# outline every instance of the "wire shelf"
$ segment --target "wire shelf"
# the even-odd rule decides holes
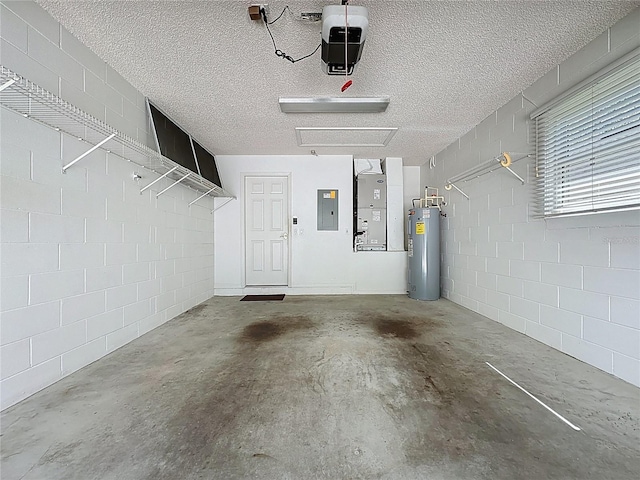
[[[52,128],[77,138],[93,146],[102,143],[99,148],[167,178],[174,180],[205,195],[215,197],[234,197],[223,189],[186,168],[165,157],[145,145],[110,126],[23,77],[0,65],[0,104],[26,117]],[[111,139],[104,141],[112,135]]]

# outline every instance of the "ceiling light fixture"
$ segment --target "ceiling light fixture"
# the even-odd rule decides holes
[[[386,147],[397,132],[399,127],[295,127],[297,141],[298,147]]]
[[[325,98],[280,97],[279,102],[282,113],[378,113],[386,111],[390,101],[390,97],[385,96],[383,97],[323,97]]]

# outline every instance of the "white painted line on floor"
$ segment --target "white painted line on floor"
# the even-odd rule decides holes
[[[581,428],[578,427],[570,422],[541,401],[522,387],[508,377],[493,366],[489,362],[485,362],[488,366],[529,396],[564,422],[576,431],[581,431]]]

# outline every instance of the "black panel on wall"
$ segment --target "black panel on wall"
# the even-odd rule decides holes
[[[155,129],[160,151],[162,155],[196,173],[199,173],[194,156],[189,135],[169,119],[160,111],[149,102],[150,110]]]
[[[215,161],[215,157],[201,146],[201,145],[193,139],[193,144],[198,164],[200,168],[201,176],[222,188],[221,182]]]

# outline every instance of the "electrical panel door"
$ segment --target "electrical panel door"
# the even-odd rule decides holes
[[[318,190],[317,199],[317,230],[322,231],[338,231],[338,190],[332,189],[334,190]]]

